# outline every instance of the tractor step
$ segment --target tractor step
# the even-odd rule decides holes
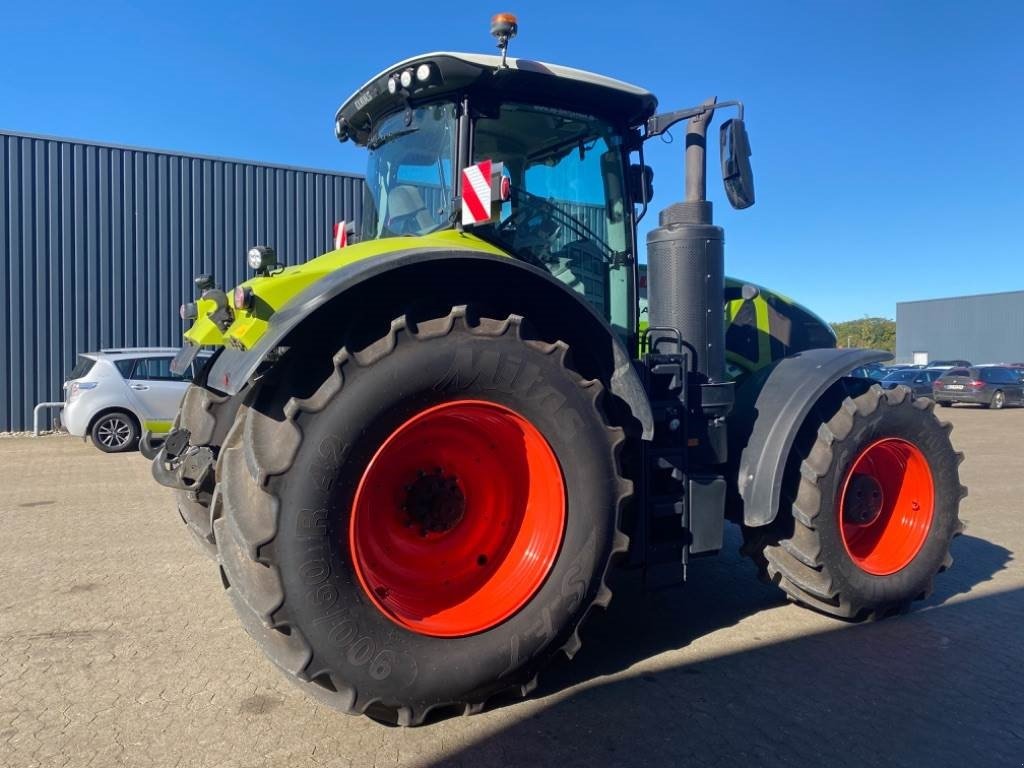
[[[676,353],[649,353],[642,360],[642,371],[651,405],[655,428],[652,440],[644,444],[643,461],[644,473],[640,488],[643,512],[637,522],[638,544],[634,551],[635,562],[643,566],[645,585],[649,588],[660,588],[685,582],[690,556],[715,552],[721,547],[724,519],[725,481],[721,475],[707,471],[701,459],[707,454],[704,447],[697,444],[696,436],[708,434],[701,414],[690,413],[687,390],[691,388],[690,355],[679,342]]]

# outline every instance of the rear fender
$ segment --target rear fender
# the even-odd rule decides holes
[[[298,339],[337,337],[342,322],[377,322],[409,311],[409,306],[441,305],[445,302],[480,304],[491,311],[521,314],[544,333],[567,342],[583,376],[600,378],[615,397],[626,403],[645,440],[653,435],[653,420],[647,395],[627,350],[607,321],[579,294],[543,270],[514,259],[475,250],[412,248],[355,262],[316,281],[269,318],[267,330],[249,350],[226,348],[211,365],[207,385],[229,395],[236,394],[279,347],[287,347]]]
[[[738,457],[736,476],[737,490],[743,506],[743,524],[750,526],[763,526],[773,521],[778,513],[784,472],[796,435],[814,404],[834,384],[856,367],[893,358],[889,352],[859,349],[813,349],[784,358],[744,379],[737,388],[736,406],[729,419],[730,455]]]

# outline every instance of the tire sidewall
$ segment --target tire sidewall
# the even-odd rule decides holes
[[[898,604],[914,599],[927,591],[935,574],[944,564],[951,540],[958,530],[958,505],[960,494],[956,455],[951,447],[947,433],[935,418],[914,407],[909,398],[898,405],[886,405],[884,396],[875,411],[865,417],[856,418],[849,436],[833,443],[833,461],[830,470],[819,482],[823,509],[815,521],[820,537],[822,561],[828,564],[836,588],[844,595],[856,595],[857,601],[875,605]],[[921,548],[911,562],[895,573],[882,576],[867,573],[855,563],[843,544],[839,514],[839,498],[847,473],[858,455],[867,445],[884,438],[898,438],[913,444],[922,452],[932,474],[934,499],[934,511],[931,525]]]
[[[525,682],[534,666],[567,641],[599,590],[614,540],[617,474],[606,427],[593,406],[594,389],[581,386],[578,377],[563,366],[557,351],[546,354],[508,332],[496,337],[455,330],[446,335],[424,340],[404,337],[392,352],[364,368],[349,361],[343,368],[344,390],[317,413],[301,413],[297,421],[303,439],[291,468],[269,484],[280,500],[278,532],[273,544],[273,558],[280,571],[286,600],[276,616],[301,632],[313,649],[309,677],[328,671],[374,700],[428,705],[465,700],[501,689],[513,681]],[[449,400],[480,399],[506,406],[531,422],[547,440],[560,464],[566,487],[566,519],[562,545],[548,577],[525,607],[498,626],[472,636],[457,638],[424,637],[399,626],[373,604],[358,582],[348,550],[350,512],[355,489],[370,458],[395,428],[423,409]]]

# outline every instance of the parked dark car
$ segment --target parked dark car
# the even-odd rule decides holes
[[[1018,371],[1005,366],[960,367],[947,370],[933,384],[932,396],[939,405],[949,407],[956,403],[975,403],[984,408],[999,409],[1008,405],[1024,405],[1024,382]]]
[[[942,375],[945,371],[928,369],[923,370],[909,369],[890,371],[880,382],[882,389],[894,389],[900,385],[908,387],[913,397],[931,397],[933,390],[933,382]]]

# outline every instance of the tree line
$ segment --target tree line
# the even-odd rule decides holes
[[[834,323],[830,324],[837,337],[837,347],[853,347],[879,349],[895,352],[896,338],[896,324],[894,320],[880,317],[867,317],[860,319]]]

